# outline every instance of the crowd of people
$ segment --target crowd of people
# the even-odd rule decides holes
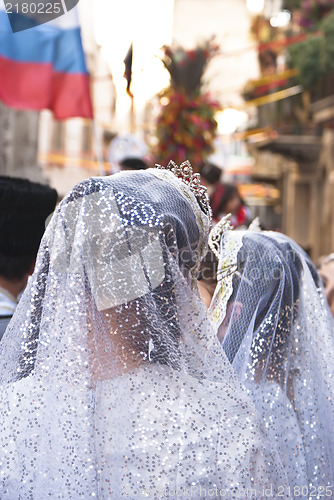
[[[209,163],[202,166],[200,175],[194,173],[189,162],[148,168],[132,156],[113,175],[89,178],[76,185],[57,205],[56,190],[17,179],[0,178],[1,219],[3,226],[0,253],[0,326],[5,330],[0,345],[0,500],[60,498],[66,499],[175,498],[331,498],[334,494],[334,334],[326,267],[332,264],[331,256],[322,260],[319,270],[296,243],[281,233],[261,230],[259,224],[252,224],[237,188],[221,182],[221,171]],[[45,230],[45,219],[54,212]]]

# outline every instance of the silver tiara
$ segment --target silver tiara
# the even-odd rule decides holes
[[[217,258],[219,260],[220,241],[223,234],[227,231],[233,229],[230,219],[231,217],[231,213],[225,216],[214,226],[209,235],[209,246],[210,248]]]
[[[201,185],[200,180],[200,174],[192,172],[194,171],[188,159],[179,166],[172,161],[169,161],[167,167],[157,164],[155,166],[156,168],[171,171],[176,177],[180,179],[188,186],[195,196],[203,212],[207,215],[209,219],[211,225],[212,217],[212,211],[210,203],[210,199],[205,186]]]

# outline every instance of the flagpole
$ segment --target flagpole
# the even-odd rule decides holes
[[[135,134],[135,114],[134,101],[134,97],[132,93],[131,95],[131,100],[130,117],[130,130],[132,134]]]
[[[131,100],[130,115],[130,131],[133,135],[135,132],[135,113],[134,100],[134,96],[131,90],[132,75],[133,57],[133,41],[130,46],[123,62],[125,66],[124,77],[127,81],[126,91]]]

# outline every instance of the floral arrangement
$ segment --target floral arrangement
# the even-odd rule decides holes
[[[322,19],[318,24],[319,33],[316,33],[303,42],[297,43],[288,48],[287,53],[287,61],[290,67],[298,69],[298,74],[296,78],[296,83],[302,84],[305,89],[310,89],[317,86],[321,78],[325,77],[334,71],[334,9],[329,14]]]
[[[334,0],[302,0],[300,4],[300,12],[299,25],[303,28],[308,29],[316,27],[319,22],[334,8]]]
[[[181,47],[174,49],[168,46],[163,46],[163,56],[161,60],[170,74],[171,82],[169,87],[161,92],[159,96],[161,107],[156,126],[157,145],[153,153],[158,163],[167,163],[171,159],[177,163],[181,163],[187,159],[192,163],[194,170],[198,170],[199,166],[213,150],[213,142],[217,134],[217,123],[215,119],[215,114],[220,108],[220,104],[207,92],[203,92],[203,76],[208,63],[219,49],[212,39],[192,50],[186,50]]]

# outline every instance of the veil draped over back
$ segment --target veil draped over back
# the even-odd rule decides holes
[[[222,235],[220,246],[217,287],[210,306],[209,315],[229,360],[263,417],[271,438],[276,441],[280,457],[288,473],[289,484],[296,497],[309,493],[309,497],[329,493],[334,481],[334,324],[317,273],[310,259],[296,243],[283,234],[267,231],[229,231]]]
[[[171,498],[176,490],[198,499],[207,496],[205,488],[224,488],[231,495],[245,488],[255,487],[260,490],[284,484],[284,472],[264,433],[251,403],[229,364],[209,324],[204,306],[199,298],[195,278],[201,257],[205,253],[209,222],[190,189],[169,171],[151,169],[144,172],[125,172],[108,177],[92,178],[78,184],[62,201],[48,226],[40,247],[35,270],[0,346],[0,461],[1,465],[0,496],[1,500],[61,498],[65,499],[94,498]]]

